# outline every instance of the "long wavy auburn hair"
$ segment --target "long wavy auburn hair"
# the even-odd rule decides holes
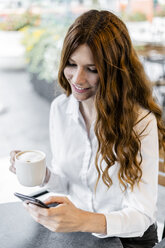
[[[98,140],[98,148],[95,161],[95,165],[98,173],[97,185],[101,175],[103,181],[108,188],[112,185],[112,180],[108,173],[109,168],[117,161],[121,165],[118,174],[119,181],[124,190],[129,184],[132,190],[135,184],[140,182],[142,175],[141,162],[142,164],[141,147],[141,143],[140,139],[143,132],[139,133],[135,132],[134,128],[137,122],[138,115],[135,107],[139,105],[153,113],[157,120],[159,139],[159,147],[165,148],[165,129],[162,120],[162,111],[153,99],[149,81],[134,49],[127,29],[124,23],[115,15],[108,11],[103,11],[91,10],[79,16],[70,27],[65,37],[61,56],[61,60],[58,77],[60,83],[68,97],[71,93],[71,88],[67,80],[64,75],[64,70],[72,53],[82,44],[87,44],[92,52],[99,77],[99,84],[95,99],[95,105],[97,113],[97,117],[95,125],[95,133]],[[102,168],[103,159],[106,163],[106,168]],[[140,161],[136,157],[140,153]],[[101,154],[101,162],[99,159]]]

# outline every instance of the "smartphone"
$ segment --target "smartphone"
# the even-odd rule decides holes
[[[37,199],[34,197],[29,196],[25,195],[15,192],[14,195],[23,201],[27,201],[27,203],[30,203],[36,205],[40,207],[45,208],[55,207],[59,205],[59,203],[55,203],[47,204],[47,205],[43,202],[41,200]]]

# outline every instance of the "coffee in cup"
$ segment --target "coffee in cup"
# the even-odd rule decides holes
[[[44,180],[46,171],[46,164],[45,157],[46,159],[45,153],[41,152],[43,151],[34,150],[31,150],[27,151],[22,151],[16,154],[15,159],[16,174],[19,182],[23,185],[26,186],[30,187],[37,186],[42,184]]]

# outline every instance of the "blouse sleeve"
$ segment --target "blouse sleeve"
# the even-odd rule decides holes
[[[149,226],[155,222],[156,218],[155,214],[156,210],[157,197],[158,179],[158,167],[159,155],[157,122],[155,117],[151,112],[141,121],[136,125],[135,129],[138,133],[145,129],[141,138],[141,146],[142,162],[141,166],[142,170],[142,177],[141,181],[139,185],[135,185],[132,192],[129,186],[125,192],[124,201],[124,207],[122,210],[110,212],[105,214],[107,225],[107,235],[93,234],[94,235],[101,238],[116,236],[121,237],[133,237],[142,236]]]
[[[47,184],[46,185],[47,189],[53,192],[58,193],[64,194],[68,194],[68,181],[66,177],[60,168],[58,163],[56,161],[56,153],[57,139],[55,134],[55,130],[58,130],[58,126],[56,126],[56,118],[58,117],[55,117],[56,111],[55,104],[56,106],[56,99],[52,104],[50,110],[49,132],[50,134],[50,143],[52,155],[52,160],[51,165],[48,165],[48,167],[50,171],[50,178]],[[58,121],[57,122],[58,124]]]

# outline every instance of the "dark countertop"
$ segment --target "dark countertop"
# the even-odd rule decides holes
[[[21,204],[23,203],[15,202],[13,203],[8,203],[0,204],[0,247],[7,248],[79,248],[83,247],[86,248],[90,247],[99,248],[103,247],[106,248],[121,248],[123,247],[121,243],[119,238],[110,238],[100,239],[94,236],[89,233],[83,233],[79,232],[73,233],[58,233],[52,232],[47,229],[41,225],[35,222],[27,212]]]

